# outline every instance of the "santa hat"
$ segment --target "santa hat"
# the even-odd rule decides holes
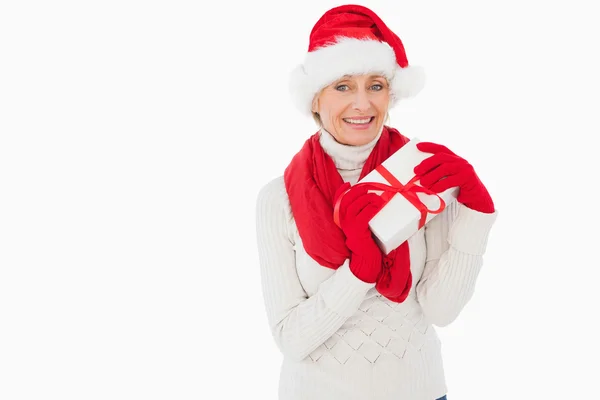
[[[374,12],[364,6],[354,5],[343,5],[327,11],[317,22],[311,31],[308,50],[304,63],[296,67],[292,72],[290,78],[290,88],[294,103],[302,112],[312,115],[312,102],[315,95],[326,86],[346,75],[376,73],[384,76],[389,80],[391,97],[390,108],[394,106],[399,99],[413,97],[423,88],[425,79],[424,71],[421,67],[409,65],[402,42],[396,34],[390,30]]]

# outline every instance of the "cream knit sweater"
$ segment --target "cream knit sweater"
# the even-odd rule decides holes
[[[441,345],[433,325],[442,327],[454,321],[474,292],[476,280],[481,268],[489,232],[498,214],[486,214],[474,211],[457,202],[453,203],[409,239],[413,285],[407,299],[400,304],[389,301],[375,290],[374,284],[364,283],[352,274],[347,261],[336,270],[319,265],[305,252],[292,215],[283,179],[279,177],[268,183],[260,190],[257,201],[257,235],[262,287],[268,320],[276,344],[284,356],[280,374],[279,400],[434,400],[447,393],[441,353]],[[322,147],[333,159],[344,181],[355,183],[368,156],[379,137],[364,146],[347,146],[336,142],[330,134],[323,130],[320,139]]]

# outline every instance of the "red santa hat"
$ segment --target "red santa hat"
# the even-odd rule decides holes
[[[290,88],[294,103],[302,112],[312,115],[312,102],[315,95],[326,86],[346,75],[377,73],[385,76],[390,84],[390,108],[394,106],[399,99],[413,97],[423,88],[425,79],[424,71],[421,67],[409,65],[403,44],[398,36],[388,28],[374,12],[364,6],[356,5],[343,5],[329,10],[319,19],[311,31],[308,50],[304,63],[296,67],[292,72],[290,78]]]

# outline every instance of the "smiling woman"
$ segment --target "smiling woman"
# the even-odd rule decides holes
[[[423,86],[424,76],[420,68],[409,65],[402,42],[371,10],[361,6],[348,5],[334,8],[326,12],[313,28],[305,61],[292,72],[290,86],[294,102],[304,114],[313,117],[319,126],[319,131],[309,137],[281,176],[266,184],[258,194],[256,218],[258,245],[263,292],[268,319],[274,339],[284,356],[280,377],[279,396],[280,400],[428,400],[445,399],[447,391],[441,353],[441,344],[433,325],[444,326],[455,320],[472,295],[490,230],[497,216],[493,201],[471,165],[444,146],[423,142],[417,145],[420,151],[434,153],[414,169],[421,186],[438,193],[452,187],[461,188],[457,200],[400,246],[388,253],[382,253],[370,232],[368,222],[384,205],[384,200],[376,194],[352,186],[408,142],[408,138],[385,124],[389,110],[401,99],[416,95]],[[333,206],[347,190],[339,204],[338,223],[333,219]]]
[[[314,99],[312,107],[313,115],[318,124],[333,136],[339,143],[358,146],[371,142],[380,132],[387,117],[390,100],[389,84],[386,78],[380,75],[356,75],[354,76],[346,76],[323,89]]]

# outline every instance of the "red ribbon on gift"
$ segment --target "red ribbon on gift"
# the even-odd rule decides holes
[[[384,205],[388,203],[398,192],[414,205],[419,211],[421,215],[418,229],[421,229],[425,224],[428,213],[435,214],[441,213],[445,208],[445,202],[438,194],[415,183],[419,179],[416,175],[404,186],[393,174],[382,165],[380,165],[374,169],[389,183],[389,185],[375,182],[360,182],[351,187],[341,194],[334,205],[334,222],[340,228],[339,211],[341,201],[344,195],[354,188],[367,185],[368,189],[384,192],[380,195],[385,201]],[[417,193],[423,193],[436,196],[440,201],[440,207],[436,210],[428,209],[426,205],[419,199]]]

